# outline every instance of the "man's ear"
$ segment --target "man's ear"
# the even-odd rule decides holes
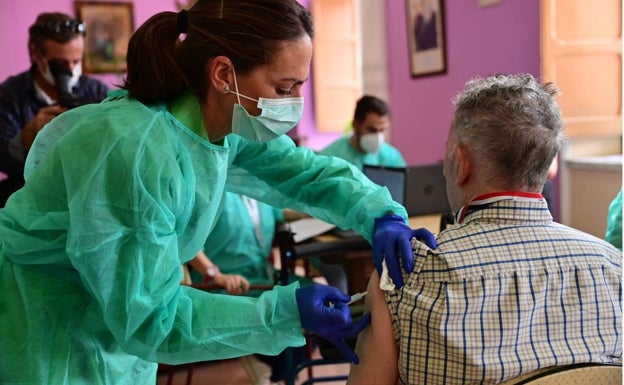
[[[218,92],[226,93],[228,89],[233,89],[233,68],[231,60],[225,56],[218,56],[213,58],[208,65],[208,78],[211,86]]]
[[[454,149],[456,161],[457,173],[456,180],[456,184],[459,186],[466,184],[471,177],[473,172],[473,163],[471,155],[467,147],[461,144],[457,144]]]
[[[353,131],[352,132],[355,136],[359,136],[359,131],[361,124],[361,123],[355,120],[353,120],[352,123],[352,127]]]
[[[28,45],[29,55],[31,63],[35,62],[41,55],[37,49],[34,43],[32,43]]]

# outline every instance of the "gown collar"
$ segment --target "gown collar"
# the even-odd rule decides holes
[[[189,91],[186,91],[183,95],[168,104],[167,108],[173,116],[197,135],[207,140],[208,138],[203,121],[200,103],[196,96]]]

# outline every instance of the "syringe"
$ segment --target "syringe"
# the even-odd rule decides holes
[[[349,305],[356,302],[360,300],[367,295],[367,291],[362,292],[358,293],[352,295],[350,301],[346,303]]]
[[[364,292],[353,294],[350,298],[350,299],[346,304],[347,306],[352,304],[360,300],[365,296],[367,295],[367,291],[364,291]],[[333,302],[329,302],[329,306],[333,308],[335,306]]]

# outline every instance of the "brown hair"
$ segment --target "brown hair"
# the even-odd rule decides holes
[[[313,24],[309,12],[295,0],[199,0],[191,9],[180,14],[172,12],[161,12],[151,17],[134,33],[129,43],[127,57],[127,75],[123,87],[129,91],[130,96],[148,104],[175,99],[188,88],[201,99],[209,86],[206,77],[206,67],[210,59],[220,55],[228,57],[236,68],[237,73],[246,74],[261,65],[270,63],[282,42],[297,40],[306,34],[313,38]],[[180,32],[186,32],[185,38],[180,39]]]
[[[354,122],[361,122],[365,120],[367,114],[371,112],[381,116],[385,116],[389,114],[389,108],[386,102],[374,96],[368,95],[364,95],[357,101],[356,106],[354,113]]]
[[[84,24],[79,20],[75,19],[68,15],[61,13],[40,13],[34,24],[29,27],[29,34],[28,47],[34,45],[41,53],[45,54],[45,40],[50,39],[62,44],[66,43],[79,35],[86,35]]]

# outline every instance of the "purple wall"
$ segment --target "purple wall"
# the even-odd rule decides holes
[[[0,40],[0,52],[4,53],[0,64],[0,83],[10,76],[26,70],[30,65],[27,48],[28,35],[27,31],[29,26],[34,22],[38,14],[44,12],[63,12],[74,16],[74,0],[0,0],[0,35],[12,37]],[[313,98],[311,81],[304,86],[303,93],[306,101],[304,115],[300,124],[295,133],[305,138],[311,138],[310,143],[314,148],[321,148],[339,135],[333,134],[322,134],[316,133],[316,126],[312,102]],[[154,14],[163,11],[177,11],[175,0],[150,0],[148,1],[133,1],[135,29]],[[123,74],[90,74],[112,87],[121,83]],[[303,6],[310,7],[310,0],[298,0]],[[187,3],[187,0],[179,0],[180,3]],[[107,0],[111,1],[123,1],[121,0]]]
[[[452,106],[450,101],[468,79],[477,76],[485,76],[495,73],[530,73],[539,77],[540,62],[539,15],[539,0],[502,0],[500,4],[480,9],[477,0],[445,0],[445,11],[447,55],[447,74],[411,79],[409,67],[405,1],[386,1],[389,99],[392,110],[392,142],[403,154],[408,164],[417,164],[435,162],[443,158],[444,144],[452,116]]]
[[[28,69],[30,65],[27,47],[28,35],[28,27],[33,24],[38,14],[45,12],[62,12],[71,15],[75,15],[73,0],[0,0],[0,34],[6,38],[0,40],[0,50],[3,56],[0,62],[0,83],[8,77]],[[175,0],[151,0],[147,1],[133,1],[135,29],[137,27],[155,13],[163,11],[176,11]],[[122,76],[110,74],[96,76],[109,85],[120,82]],[[106,0],[114,2],[118,0]],[[185,4],[186,1],[179,1]]]
[[[450,122],[452,112],[451,99],[469,78],[499,72],[526,72],[539,75],[540,46],[539,39],[539,0],[502,0],[500,4],[480,9],[477,0],[446,0],[447,74],[412,79],[410,75],[408,51],[405,0],[386,0],[387,47],[389,100],[392,110],[392,143],[400,149],[409,164],[429,163],[442,159],[445,140]],[[11,38],[0,41],[0,52],[4,53],[0,64],[0,81],[11,75],[29,68],[29,61],[26,46],[28,28],[34,21],[38,13],[46,11],[58,11],[74,14],[74,0],[1,0],[0,5],[0,33]],[[307,139],[306,144],[318,150],[340,134],[317,134],[313,111],[311,81],[304,88],[306,103],[304,116],[296,132]],[[139,25],[152,15],[161,11],[176,9],[174,0],[134,1],[135,27]],[[120,83],[121,77],[113,74],[98,76],[108,84]],[[309,7],[311,0],[299,0],[304,5]]]

